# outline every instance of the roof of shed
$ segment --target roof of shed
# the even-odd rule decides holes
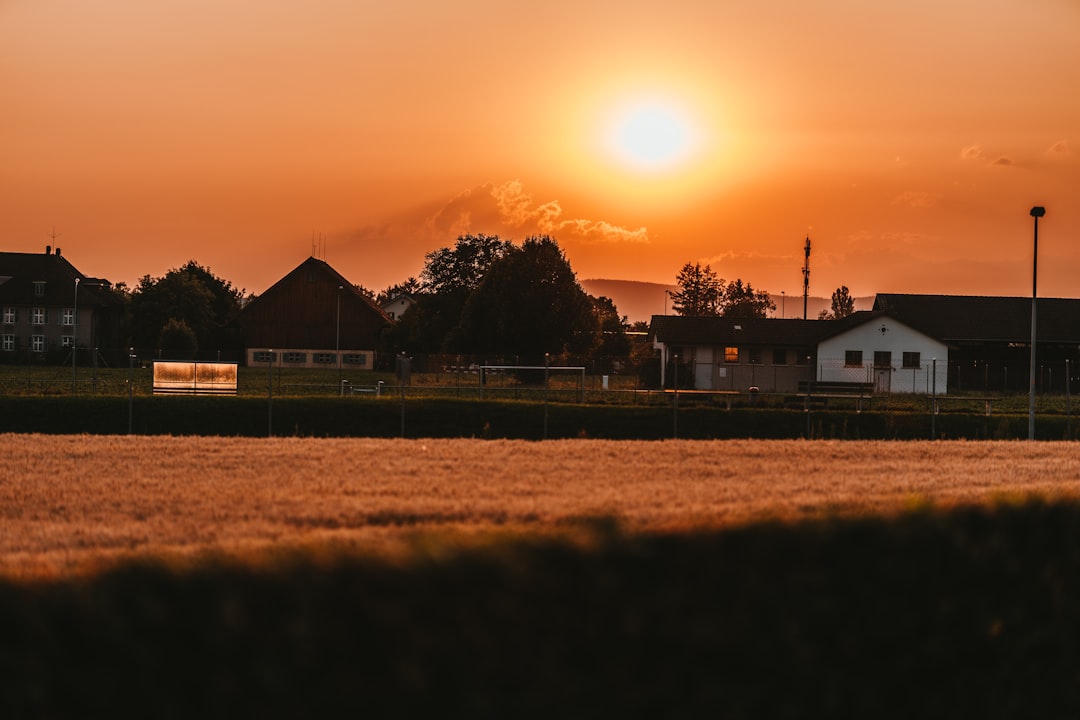
[[[893,317],[949,342],[991,341],[996,342],[1026,342],[1030,340],[1031,326],[1031,298],[1007,297],[895,294],[877,294],[873,309],[887,312]],[[1040,342],[1080,342],[1080,299],[1037,298],[1037,330]]]

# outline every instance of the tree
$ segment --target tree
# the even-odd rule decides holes
[[[671,293],[674,313],[685,316],[714,316],[719,315],[720,300],[723,289],[723,282],[708,264],[702,267],[700,263],[687,262],[675,278],[680,289]]]
[[[625,357],[629,355],[631,348],[630,341],[628,336],[625,316],[620,317],[614,301],[605,296],[594,297],[589,296],[598,319],[601,336],[596,352],[601,356],[610,357]]]
[[[470,352],[530,356],[538,359],[546,353],[557,355],[566,352],[584,353],[596,346],[600,324],[592,302],[578,283],[568,261],[554,239],[547,236],[528,237],[521,247],[510,246],[505,255],[490,266],[481,283],[469,296],[461,317],[461,324],[450,341],[453,347]]]
[[[198,348],[198,340],[193,330],[182,320],[170,318],[163,327],[159,336],[158,346],[164,358],[179,360],[193,360]]]
[[[453,334],[460,324],[463,310],[469,295],[477,289],[492,265],[506,255],[514,245],[495,236],[479,235],[460,235],[453,248],[444,248],[427,254],[419,282],[413,281],[417,292],[416,301],[389,332],[388,340],[392,348],[409,352],[432,353],[443,352],[451,348]]]
[[[509,241],[502,241],[498,237],[480,234],[459,236],[453,248],[445,248],[425,254],[425,266],[421,274],[421,287],[425,292],[436,294],[468,293],[479,286],[491,265],[506,255],[513,246]]]
[[[755,291],[749,283],[743,284],[740,278],[723,286],[720,303],[720,314],[725,317],[740,318],[766,318],[769,312],[775,311],[775,304],[766,291]]]
[[[850,316],[855,312],[854,303],[854,299],[850,296],[849,289],[845,286],[841,286],[832,293],[831,302],[831,313],[823,310],[819,315],[819,319],[839,319]]]
[[[195,336],[197,349],[233,349],[237,342],[226,329],[237,317],[243,292],[192,260],[180,268],[172,269],[162,278],[142,277],[130,296],[132,344],[143,349],[161,349],[160,342],[163,329],[170,320],[182,321]]]

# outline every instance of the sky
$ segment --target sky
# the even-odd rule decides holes
[[[239,288],[259,294],[311,255],[323,258],[353,282],[376,291],[421,273],[425,253],[451,245],[463,232],[492,234],[518,242],[538,233],[555,236],[580,279],[602,278],[671,283],[686,262],[709,264],[724,280],[740,279],[768,292],[802,295],[805,238],[811,238],[810,294],[822,296],[845,284],[853,295],[895,292],[1028,296],[1032,290],[1035,204],[1047,208],[1038,226],[1038,295],[1080,297],[1080,0],[664,0],[498,0],[93,0],[0,0],[0,251],[37,252],[56,245],[83,273],[130,284],[195,260]]]

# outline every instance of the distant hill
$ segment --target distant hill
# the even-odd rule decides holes
[[[626,316],[629,322],[649,321],[653,315],[673,314],[670,302],[664,292],[677,290],[679,286],[628,280],[598,279],[579,280],[585,291],[594,296],[605,296],[613,300],[620,315]],[[776,294],[771,297],[776,306],[775,317],[799,318],[803,317],[803,303],[801,295],[795,297]],[[831,297],[824,298],[811,296],[807,300],[807,318],[816,319],[821,310],[831,310]],[[873,307],[874,296],[854,297],[856,310],[869,310]]]

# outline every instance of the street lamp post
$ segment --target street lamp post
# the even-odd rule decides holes
[[[1033,283],[1031,313],[1031,328],[1029,370],[1029,403],[1028,440],[1034,440],[1035,434],[1035,397],[1036,375],[1035,376],[1037,326],[1036,321],[1037,275],[1038,220],[1045,215],[1045,208],[1041,206],[1031,207],[1030,214],[1034,219],[1033,254]]]
[[[343,286],[339,284],[338,288],[336,306],[336,325],[335,348],[335,354],[338,372],[338,384],[339,394],[343,395],[341,355],[340,354],[340,307],[341,293]]]
[[[74,394],[76,390],[77,373],[76,368],[77,330],[77,310],[78,290],[80,278],[76,277],[74,281],[74,301],[72,323],[72,341],[71,345],[72,359],[72,393]]]

